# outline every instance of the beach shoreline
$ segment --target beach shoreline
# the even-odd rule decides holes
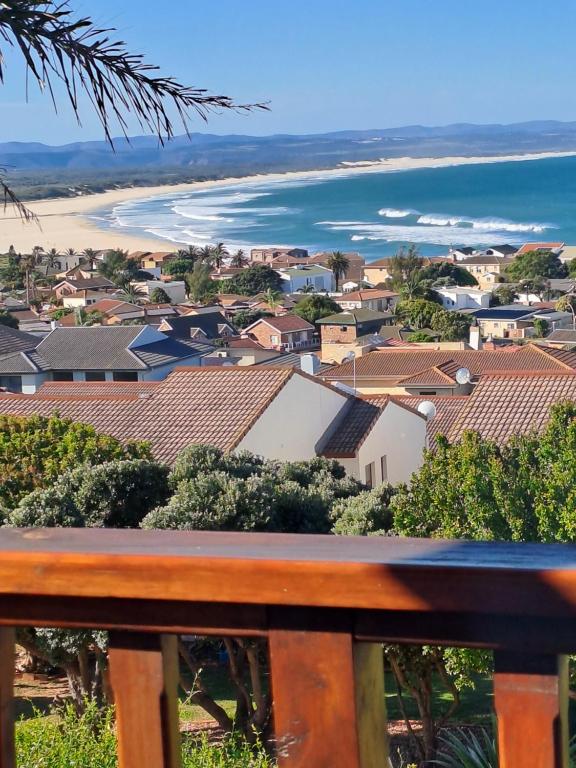
[[[12,244],[17,252],[28,252],[38,244],[48,251],[51,247],[61,251],[67,248],[74,248],[79,251],[89,248],[99,249],[120,248],[130,251],[143,250],[147,251],[170,250],[178,246],[174,242],[150,235],[137,235],[99,226],[89,216],[100,210],[109,209],[123,202],[223,187],[311,178],[325,178],[350,176],[369,173],[395,172],[466,165],[527,161],[576,156],[576,151],[492,156],[458,156],[434,158],[413,158],[407,157],[384,159],[378,161],[344,162],[336,168],[330,169],[265,174],[171,185],[120,188],[85,196],[26,202],[28,206],[35,214],[39,223],[23,223],[13,209],[0,210],[0,253],[6,253]]]

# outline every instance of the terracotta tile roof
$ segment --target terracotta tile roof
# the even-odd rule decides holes
[[[562,248],[565,244],[562,242],[529,242],[524,244],[517,250],[516,255],[518,256],[531,251],[538,250],[554,250]]]
[[[398,380],[415,375],[434,367],[450,362],[469,369],[474,376],[490,372],[505,371],[561,371],[576,367],[576,353],[567,353],[563,350],[554,350],[531,344],[523,346],[509,346],[494,350],[429,350],[418,348],[394,349],[373,351],[356,359],[356,378],[392,378]],[[353,377],[353,362],[348,362],[336,367],[322,376],[326,379],[339,380]],[[557,352],[564,353],[561,357]]]
[[[248,332],[257,325],[263,324],[267,324],[280,333],[303,331],[314,331],[314,326],[304,319],[292,314],[287,314],[274,317],[261,318],[246,329],[245,332]]]
[[[225,340],[225,345],[227,348],[240,349],[256,349],[263,350],[264,348],[256,340],[249,338],[233,338]]]
[[[448,363],[433,367],[414,375],[401,380],[402,386],[426,386],[430,385],[447,386],[452,386],[456,384],[454,376],[454,361],[449,361]]]
[[[207,368],[177,368],[147,396],[121,395],[76,396],[66,399],[41,395],[0,395],[0,413],[17,415],[49,414],[58,411],[62,416],[92,424],[98,430],[122,440],[150,440],[155,458],[171,463],[183,448],[194,443],[213,444],[225,450],[233,450],[293,375],[303,375],[289,369],[251,367],[239,368]]]
[[[443,435],[447,436],[450,432],[454,423],[460,416],[465,408],[471,396],[465,395],[461,396],[395,396],[395,399],[416,410],[422,402],[433,402],[437,410],[436,417],[427,421],[427,428],[428,446],[433,448],[437,435]],[[370,397],[371,402],[377,402],[378,398]]]
[[[375,289],[363,289],[343,294],[341,297],[334,298],[336,302],[351,301],[362,301],[375,300],[383,298],[393,298],[400,295],[396,292],[387,290]]]
[[[446,436],[452,441],[459,439],[465,430],[476,430],[484,437],[502,443],[509,439],[512,435],[526,433],[532,430],[542,431],[548,421],[550,408],[553,404],[567,400],[576,401],[576,375],[572,373],[545,374],[493,375],[482,378],[459,415],[454,420]]]
[[[61,397],[67,398],[78,397],[104,397],[121,395],[137,397],[142,394],[148,394],[154,392],[160,385],[161,381],[115,382],[45,382],[36,393],[36,397],[50,398]]]
[[[390,398],[383,398],[377,403],[362,399],[356,398],[351,400],[341,421],[321,451],[322,455],[328,458],[349,458],[354,457],[386,406],[389,404]]]

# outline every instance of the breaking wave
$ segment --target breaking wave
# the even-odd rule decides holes
[[[383,208],[378,211],[378,213],[380,216],[388,218],[404,218],[413,215],[418,215],[417,211],[410,209],[405,209]]]

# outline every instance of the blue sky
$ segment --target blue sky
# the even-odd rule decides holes
[[[248,0],[242,4],[234,0],[163,0],[161,4],[148,0],[70,0],[80,13],[92,14],[99,24],[114,25],[130,47],[184,82],[230,95],[241,101],[271,100],[271,112],[242,117],[226,114],[213,117],[208,126],[196,120],[191,128],[219,133],[265,134],[279,132],[303,133],[355,128],[377,128],[417,123],[431,125],[455,122],[511,122],[535,119],[576,120],[576,45],[576,3],[572,0],[398,0],[389,3],[384,0]],[[77,126],[66,107],[56,116],[47,97],[32,89],[26,104],[24,72],[16,56],[5,50],[7,84],[0,88],[0,140],[37,140],[51,143],[102,138],[102,131],[87,107],[84,111],[82,128]]]

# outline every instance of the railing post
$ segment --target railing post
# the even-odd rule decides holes
[[[15,768],[14,719],[14,690],[15,652],[15,632],[13,628],[4,627],[0,629],[0,768]]]
[[[354,643],[351,635],[345,632],[274,630],[269,633],[274,724],[279,768],[388,768],[388,759],[382,646],[378,644]]]
[[[177,690],[178,680],[178,666],[177,637],[169,635],[153,635],[125,632],[115,632],[110,635],[109,661],[111,682],[116,706],[119,768],[181,768],[181,749],[179,731]]]
[[[568,768],[568,657],[530,655],[508,652],[496,652],[495,658],[494,693],[498,725],[499,763],[501,768]]]

